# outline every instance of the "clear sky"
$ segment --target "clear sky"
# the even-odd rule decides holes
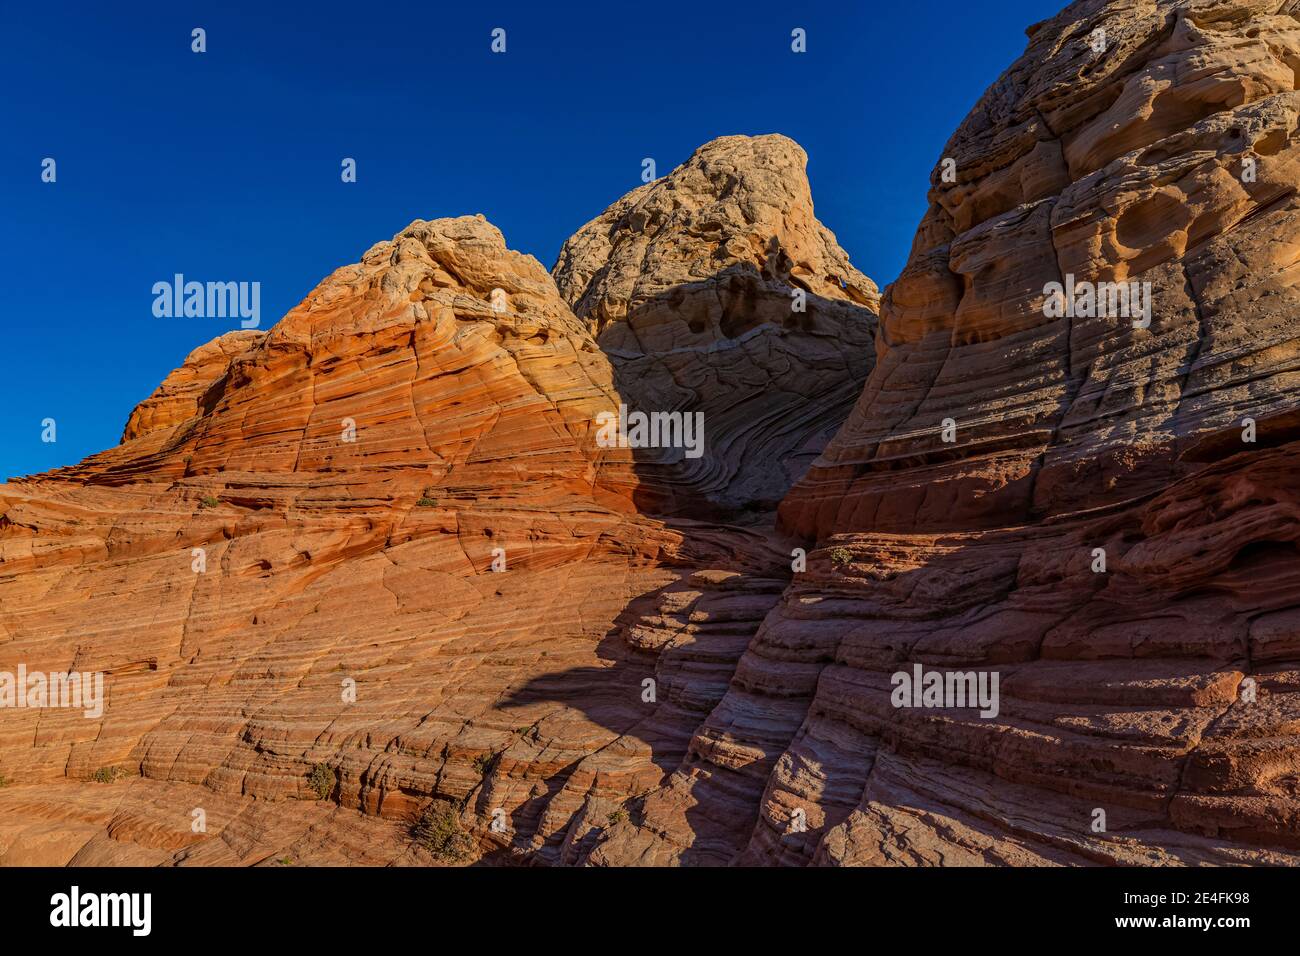
[[[196,280],[261,282],[261,328],[268,328],[332,271],[417,218],[483,213],[502,230],[509,245],[551,265],[564,239],[640,181],[642,158],[653,157],[661,176],[717,135],[781,132],[806,148],[815,209],[859,268],[883,286],[899,273],[924,206],[929,176],[949,135],[988,85],[1025,49],[1024,27],[1055,14],[1067,0],[788,2],[528,3],[304,3],[299,14],[276,2],[15,3],[0,6],[0,341],[0,479],[69,464],[117,442],[130,411],[196,346],[239,325],[238,318],[157,318],[151,287],[179,273]],[[340,181],[342,158],[357,159],[357,183]],[[807,53],[791,53],[791,30],[806,30]],[[506,30],[506,53],[491,53],[491,31]],[[207,52],[191,52],[194,27],[206,29]],[[42,160],[55,158],[57,182],[42,183]],[[57,442],[41,442],[45,418],[57,421]]]

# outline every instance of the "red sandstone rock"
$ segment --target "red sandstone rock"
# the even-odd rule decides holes
[[[536,260],[507,250],[499,232],[479,217],[415,223],[328,278],[269,332],[234,332],[198,349],[131,416],[121,445],[70,468],[0,486],[0,671],[103,672],[108,700],[99,718],[63,709],[0,709],[0,863],[451,863],[413,842],[409,826],[433,799],[453,801],[477,858],[577,861],[630,797],[656,787],[727,686],[736,660],[784,587],[789,564],[767,516],[721,526],[680,516],[669,523],[637,513],[645,492],[630,450],[597,445],[597,418],[622,404],[609,362]],[[309,781],[318,765],[329,782],[321,800]]]

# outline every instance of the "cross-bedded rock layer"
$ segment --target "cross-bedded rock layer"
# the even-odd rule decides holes
[[[1300,731],[1293,716],[1300,704],[1300,417],[1294,391],[1300,380],[1300,258],[1299,5],[1271,0],[1087,0],[1030,29],[1028,51],[987,92],[945,148],[907,268],[883,296],[876,365],[850,418],[779,509],[782,528],[818,542],[808,572],[797,576],[742,658],[732,684],[668,786],[646,797],[642,818],[608,835],[597,860],[919,865],[1296,862],[1300,843]],[[894,707],[892,674],[915,667],[1000,675],[1000,712]],[[1050,317],[1048,283],[1150,282],[1154,309],[1149,329],[1125,317]]]
[[[479,219],[421,221],[333,276],[269,333],[235,333],[196,351],[132,416],[121,446],[64,471],[0,488],[0,666],[107,671],[110,703],[100,721],[63,711],[0,711],[0,862],[435,863],[409,836],[409,821],[435,798],[451,801],[479,859],[571,864],[753,863],[851,865],[1297,863],[1300,859],[1300,555],[1297,236],[1300,3],[1275,0],[1085,0],[1030,30],[1027,52],[983,97],[945,149],[907,268],[885,294],[872,348],[874,293],[812,216],[800,150],[779,136],[716,141],[667,178],[632,192],[568,242],[551,278]],[[706,412],[708,454],[697,460],[597,445],[594,418],[619,406]],[[892,674],[914,668],[998,674],[998,710],[895,707]],[[1150,327],[1112,316],[1050,317],[1048,283],[1150,282]],[[735,509],[781,497],[780,521]],[[791,547],[809,545],[808,569],[791,571]],[[89,777],[122,765],[129,778],[101,785]]]
[[[132,414],[122,445],[59,473],[0,487],[0,670],[105,672],[109,700],[100,720],[67,710],[0,710],[0,752],[11,786],[0,792],[0,854],[8,862],[254,862],[265,859],[393,861],[407,854],[410,840],[379,842],[355,857],[358,807],[377,821],[399,819],[434,793],[461,799],[483,784],[482,760],[516,746],[550,752],[518,774],[523,790],[618,737],[619,720],[638,720],[637,695],[602,727],[560,704],[498,709],[514,685],[572,667],[585,675],[593,707],[618,695],[598,682],[616,662],[599,642],[631,599],[676,577],[658,567],[682,537],[636,515],[631,454],[596,445],[594,417],[618,406],[608,364],[537,261],[507,250],[499,232],[480,217],[418,222],[336,272],[268,333],[231,333],[197,350]],[[308,801],[307,773],[319,763],[337,778],[335,813]],[[100,768],[125,767],[129,778],[113,784],[88,782]],[[193,809],[206,810],[206,832],[191,831]]]
[[[564,245],[553,272],[562,295],[592,331],[614,366],[618,386],[633,408],[702,412],[707,438],[701,458],[641,455],[643,482],[682,490],[696,508],[701,496],[723,509],[776,504],[822,449],[845,418],[871,368],[879,296],[875,284],[853,267],[833,236],[814,216],[803,149],[783,135],[722,137],[703,146],[671,174],[635,190],[583,227]]]
[[[724,527],[683,513],[706,489],[661,451],[603,446],[598,420],[623,404],[656,410],[654,392],[620,394],[608,359],[537,261],[507,249],[500,233],[480,217],[416,222],[328,278],[269,332],[232,332],[194,351],[130,417],[120,445],[72,467],[0,487],[0,671],[104,673],[108,698],[102,717],[64,709],[0,709],[0,863],[448,863],[411,839],[410,824],[435,798],[453,804],[478,859],[580,861],[631,797],[651,789],[685,756],[691,735],[725,691],[737,659],[788,580],[788,553],[766,517],[742,516]],[[819,370],[825,393],[774,397],[769,422],[787,415],[806,456],[820,449],[814,434],[859,387],[865,364]],[[727,475],[780,497],[794,475],[770,483],[762,456],[737,451]],[[798,221],[807,184],[780,198]],[[655,501],[678,513],[669,523],[641,512]],[[749,227],[755,242],[774,241],[765,218]]]

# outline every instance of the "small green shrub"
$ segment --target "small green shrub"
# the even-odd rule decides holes
[[[621,808],[610,812],[607,819],[607,826],[612,827],[627,820],[627,813]]]
[[[0,789],[9,786],[11,782],[9,778],[4,774],[0,772]]]
[[[209,495],[200,498],[200,507],[205,508],[214,508],[220,506],[220,500],[214,496]]]
[[[473,766],[476,772],[480,777],[485,776],[492,762],[492,755],[486,754],[482,754],[475,757],[473,762]]]
[[[450,861],[460,860],[470,855],[473,843],[463,831],[454,805],[446,801],[436,800],[422,811],[410,831],[415,842],[439,859]]]
[[[91,779],[96,782],[106,784],[111,784],[115,782],[119,779],[130,775],[130,771],[125,768],[118,766],[106,766],[98,769],[93,773]]]
[[[853,558],[852,552],[845,548],[841,547],[837,547],[830,552],[830,557],[833,567],[840,568],[847,566],[852,562]]]
[[[437,507],[437,502],[435,498],[423,497],[416,502],[417,507],[423,507],[428,508]]]
[[[337,772],[325,763],[318,763],[313,766],[308,779],[309,786],[316,795],[318,800],[327,800],[333,792],[338,782]]]

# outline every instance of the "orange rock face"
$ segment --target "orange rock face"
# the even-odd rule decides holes
[[[599,421],[625,405],[664,411],[648,394],[620,395],[611,363],[537,260],[508,250],[500,233],[480,217],[416,222],[332,275],[269,332],[234,332],[198,349],[130,416],[121,445],[72,467],[0,487],[0,673],[103,674],[102,714],[60,707],[0,709],[0,863],[437,863],[526,858],[565,863],[582,859],[631,797],[651,789],[684,757],[691,734],[725,692],[737,659],[789,578],[788,545],[778,541],[770,514],[712,524],[699,475],[652,450],[601,443]],[[802,454],[811,455],[842,397],[856,391],[866,366],[846,360],[821,372],[826,392],[772,401],[770,416],[791,415]],[[449,849],[418,838],[418,821],[430,806],[452,805],[464,838]],[[637,510],[647,499],[667,502],[678,515],[668,522]],[[805,181],[789,212],[812,223]],[[736,456],[735,474],[761,475],[752,453]],[[749,229],[758,244],[775,240],[765,219]],[[848,317],[844,296],[814,314]],[[759,409],[751,382],[740,401]]]
[[[417,222],[329,278],[268,333],[234,333],[200,349],[132,414],[122,445],[64,471],[0,489],[0,599],[4,608],[0,671],[103,672],[108,699],[98,720],[62,708],[1,710],[0,749],[10,786],[0,792],[0,858],[7,862],[250,862],[287,857],[310,861],[392,862],[410,851],[403,816],[434,792],[462,799],[484,786],[481,762],[513,747],[550,753],[511,785],[526,796],[567,746],[574,761],[618,736],[556,703],[506,707],[512,687],[572,666],[593,682],[613,663],[598,652],[607,628],[632,598],[675,577],[657,565],[683,538],[634,513],[631,453],[595,445],[593,418],[618,405],[608,364],[536,260],[508,251],[499,232],[480,218]],[[319,763],[335,782],[320,803],[308,787],[308,773]],[[628,719],[639,717],[629,688]],[[550,718],[558,735],[537,731]],[[207,829],[190,829],[199,810]]]
[[[1027,52],[985,95],[945,148],[907,268],[881,299],[813,215],[802,150],[784,137],[728,137],[703,146],[682,168],[629,194],[570,239],[550,275],[479,217],[416,222],[332,275],[270,331],[233,333],[198,349],[130,416],[121,445],[70,468],[0,486],[0,672],[102,673],[103,710],[0,707],[0,863],[108,864],[449,863],[891,865],[1300,863],[1300,482],[1298,227],[1300,7],[1277,0],[1085,0],[1030,30]],[[703,454],[604,442],[599,422],[623,410],[704,415]]]

